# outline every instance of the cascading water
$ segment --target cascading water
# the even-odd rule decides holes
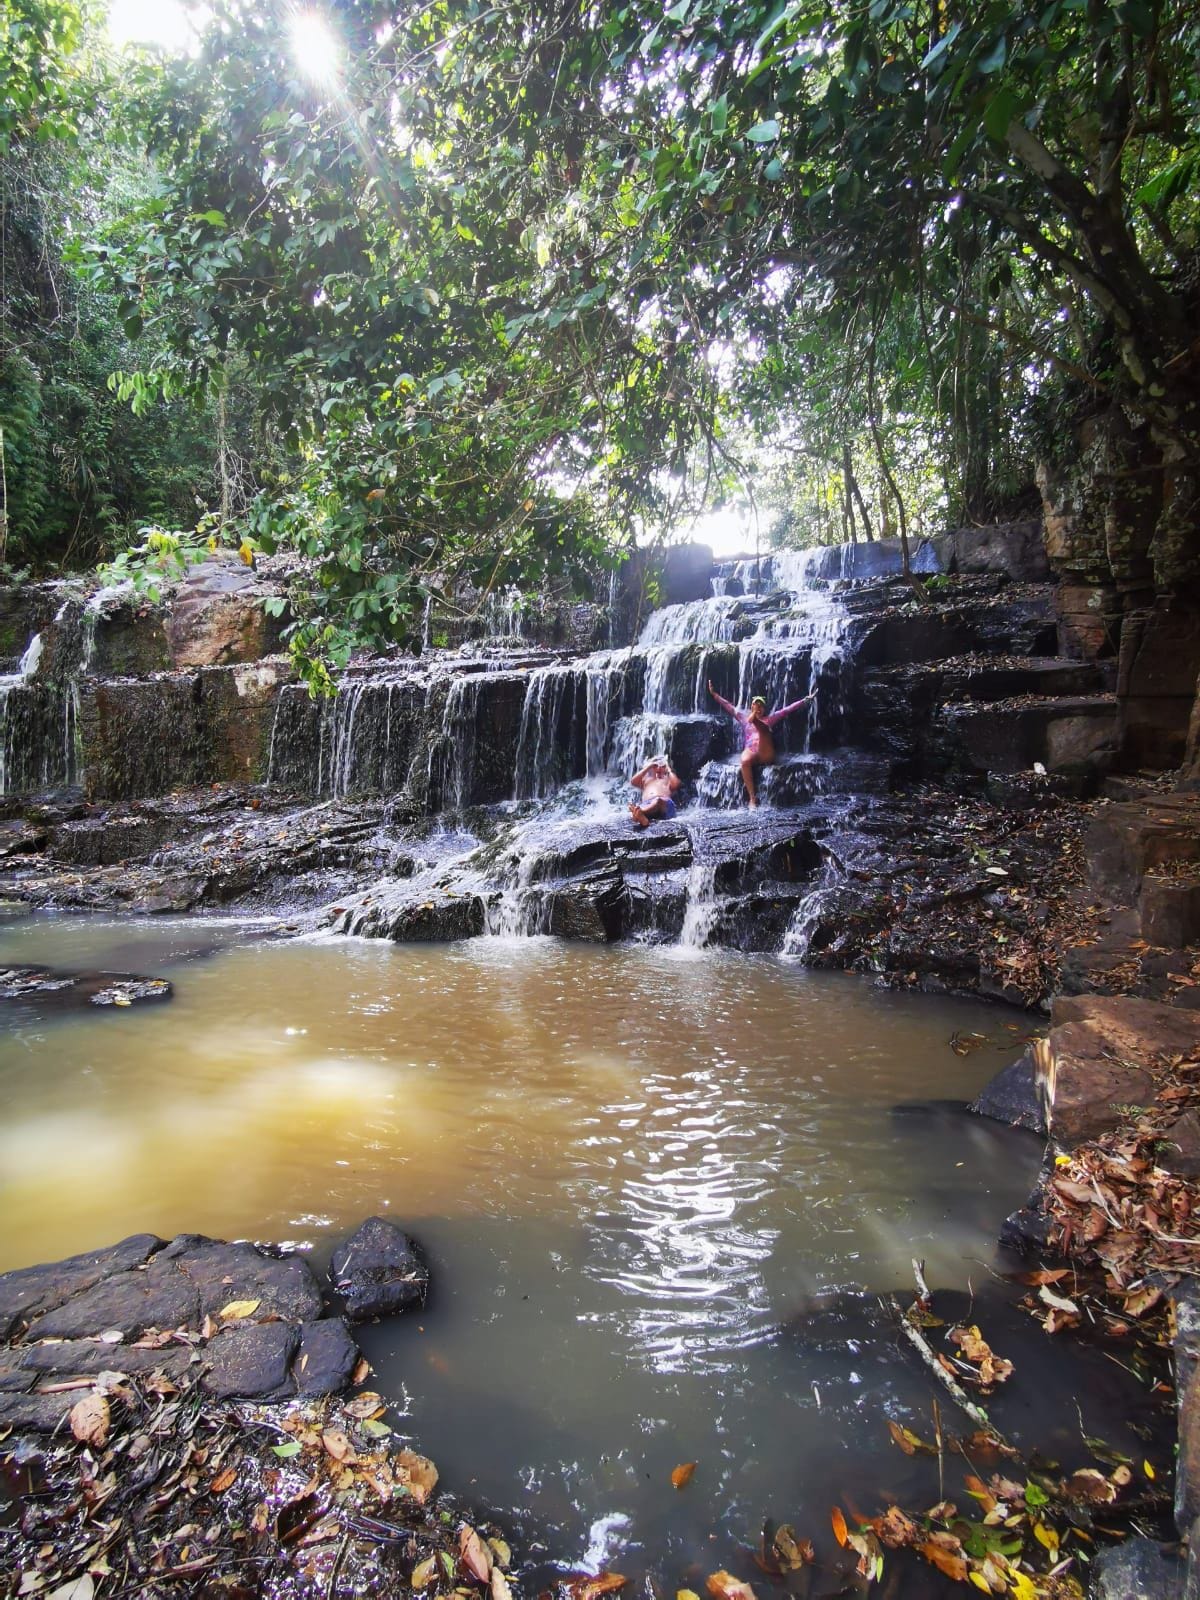
[[[517,586],[511,585],[501,591],[489,593],[481,611],[483,633],[486,638],[507,641],[520,641],[524,636],[529,608],[529,600]]]
[[[532,937],[545,932],[548,913],[547,902],[534,885],[542,864],[537,852],[531,851],[512,860],[499,894],[486,905],[484,927],[487,937],[503,939]]]
[[[569,752],[573,720],[573,706],[578,674],[557,664],[535,670],[530,679],[524,702],[515,756],[513,796],[518,800],[546,798],[564,780],[576,774],[561,771],[563,754]]]
[[[809,954],[814,934],[824,918],[842,875],[837,865],[831,857],[827,857],[815,883],[798,903],[783,937],[779,952],[782,958],[796,961],[805,959]]]
[[[15,691],[25,689],[37,672],[43,649],[42,634],[34,633],[19,662],[16,672],[0,676],[0,794],[8,794],[17,752],[14,745],[13,719],[10,713],[10,702]]]
[[[69,788],[77,782],[79,729],[79,700],[75,666],[67,651],[57,651],[51,672],[41,670],[47,641],[41,631],[33,633],[14,672],[0,675],[0,795],[44,789]]]
[[[678,942],[685,949],[700,950],[706,946],[712,933],[720,911],[720,904],[715,890],[717,867],[716,863],[699,861],[694,863],[690,871],[686,891],[685,911]]]
[[[737,769],[724,764],[736,745],[736,729],[708,696],[709,680],[743,706],[757,693],[777,707],[819,690],[822,724],[838,716],[845,614],[826,588],[806,587],[810,562],[802,555],[739,561],[723,580],[742,592],[660,608],[649,616],[635,645],[573,658],[518,659],[515,651],[478,660],[435,653],[416,664],[350,674],[332,700],[314,706],[301,688],[289,687],[280,694],[271,742],[269,782],[326,796],[404,792],[424,812],[453,811],[507,797],[519,802],[549,801],[575,780],[587,780],[596,801],[611,806],[619,787],[653,754],[664,752],[695,790],[700,804],[726,809],[743,803]],[[782,757],[808,750],[816,720],[808,714],[776,732]],[[517,599],[505,593],[492,601],[496,630],[516,628]],[[806,799],[814,786],[807,777],[800,787]],[[750,578],[762,592],[747,597]],[[489,776],[477,781],[481,762]]]
[[[735,617],[738,609],[737,597],[713,596],[708,599],[663,607],[652,613],[644,627],[638,643],[644,646],[662,643],[677,644],[689,642],[716,642],[732,640]]]

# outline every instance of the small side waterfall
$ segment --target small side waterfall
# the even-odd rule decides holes
[[[346,679],[332,698],[314,701],[302,685],[285,685],[276,702],[269,747],[267,782],[284,789],[292,789],[321,798],[339,798],[356,793],[394,793],[407,786],[413,754],[412,724],[427,696],[427,684],[414,675],[383,672],[380,676]]]
[[[30,639],[14,672],[0,675],[0,795],[45,789],[70,788],[78,781],[79,698],[76,677],[59,662],[51,672],[42,672],[46,636],[37,631]]]
[[[678,942],[682,947],[699,950],[706,946],[713,931],[720,912],[720,902],[715,891],[717,864],[709,862],[695,862],[690,870],[687,884],[684,916]]]
[[[781,957],[792,960],[803,960],[809,955],[814,934],[826,916],[842,876],[841,870],[832,858],[827,855],[824,864],[816,882],[800,900],[785,931],[779,951]]]
[[[534,670],[530,678],[524,701],[516,750],[512,793],[517,800],[546,798],[573,775],[571,757],[575,742],[576,704],[581,675],[571,668],[556,664]],[[591,686],[585,683],[585,705],[592,701]]]
[[[485,932],[489,937],[505,939],[532,937],[546,932],[549,912],[547,901],[534,885],[542,862],[535,851],[518,858],[496,898],[488,904],[485,913]]]

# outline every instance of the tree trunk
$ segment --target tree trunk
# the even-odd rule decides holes
[[[849,443],[844,441],[843,446],[842,478],[843,522],[850,544],[858,542],[851,485],[853,477]]]

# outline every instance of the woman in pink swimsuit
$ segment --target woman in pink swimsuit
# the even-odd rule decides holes
[[[744,745],[740,763],[742,776],[748,798],[750,808],[758,808],[755,768],[772,764],[777,756],[772,731],[783,719],[815,700],[817,691],[768,715],[766,700],[760,696],[753,697],[749,713],[743,712],[717,693],[709,679],[707,686],[709,694],[726,711],[736,719],[742,729]]]

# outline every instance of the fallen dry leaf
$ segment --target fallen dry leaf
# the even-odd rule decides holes
[[[967,1580],[968,1568],[960,1542],[954,1535],[935,1531],[915,1547],[922,1556],[945,1575],[955,1581],[962,1582]]]
[[[567,1588],[573,1600],[598,1600],[599,1596],[616,1591],[624,1587],[628,1580],[625,1576],[614,1572],[603,1571],[594,1577],[579,1576],[568,1581]]]
[[[424,1505],[438,1483],[438,1470],[431,1460],[406,1449],[397,1453],[392,1462],[403,1485],[419,1505]]]
[[[364,1391],[346,1403],[343,1408],[346,1415],[356,1419],[371,1419],[382,1413],[386,1408],[382,1396],[372,1391]]]
[[[234,1300],[223,1306],[218,1314],[223,1321],[240,1320],[250,1317],[259,1307],[261,1303],[260,1298],[250,1300]]]
[[[936,1447],[923,1441],[912,1431],[889,1419],[887,1425],[894,1443],[907,1455],[911,1456],[917,1453],[936,1455]]]
[[[73,1435],[79,1442],[102,1449],[107,1440],[110,1423],[110,1410],[108,1401],[101,1395],[93,1393],[79,1400],[71,1410],[69,1417],[69,1424]]]
[[[56,1588],[45,1595],[45,1600],[93,1600],[95,1585],[93,1577],[89,1573]]]
[[[713,1600],[757,1600],[750,1584],[733,1576],[725,1570],[719,1570],[706,1578],[706,1589]]]
[[[796,1571],[815,1560],[815,1552],[811,1540],[797,1538],[792,1528],[786,1524],[777,1528],[773,1541],[773,1548],[784,1570]]]
[[[419,1590],[436,1581],[438,1570],[438,1561],[437,1556],[433,1555],[419,1562],[413,1569],[410,1579],[410,1585],[413,1590]]]
[[[1096,1468],[1084,1468],[1077,1471],[1064,1481],[1062,1488],[1065,1496],[1070,1499],[1099,1503],[1111,1503],[1117,1496],[1117,1486]]]
[[[1012,1363],[1004,1358],[996,1356],[982,1336],[978,1326],[960,1327],[951,1330],[947,1338],[960,1348],[965,1360],[978,1367],[978,1381],[982,1389],[987,1390],[1007,1380],[1014,1369]]]
[[[321,1442],[326,1452],[337,1462],[354,1462],[357,1458],[355,1450],[344,1430],[331,1426],[324,1429],[321,1436]]]
[[[492,1560],[491,1553],[476,1531],[467,1524],[463,1524],[459,1531],[459,1552],[462,1563],[469,1573],[480,1583],[486,1583],[490,1580],[492,1569]]]
[[[868,1526],[857,1530],[848,1530],[847,1534],[846,1545],[858,1553],[857,1571],[870,1582],[874,1582],[881,1576],[883,1568],[883,1558],[881,1544],[875,1533]]]
[[[898,1507],[893,1505],[874,1523],[875,1531],[883,1543],[890,1548],[903,1548],[914,1544],[920,1536],[921,1531],[917,1524]]]
[[[1079,1306],[1071,1299],[1058,1295],[1044,1285],[1039,1288],[1038,1298],[1045,1304],[1055,1310],[1060,1311],[1068,1315],[1079,1315]]]
[[[490,1583],[491,1600],[513,1600],[512,1591],[507,1578],[498,1565],[492,1568]]]
[[[1155,1286],[1145,1286],[1124,1296],[1124,1309],[1127,1314],[1136,1318],[1140,1317],[1159,1304],[1162,1298],[1162,1288]]]
[[[237,1473],[235,1467],[229,1466],[215,1477],[209,1487],[212,1494],[222,1494],[236,1481]]]

